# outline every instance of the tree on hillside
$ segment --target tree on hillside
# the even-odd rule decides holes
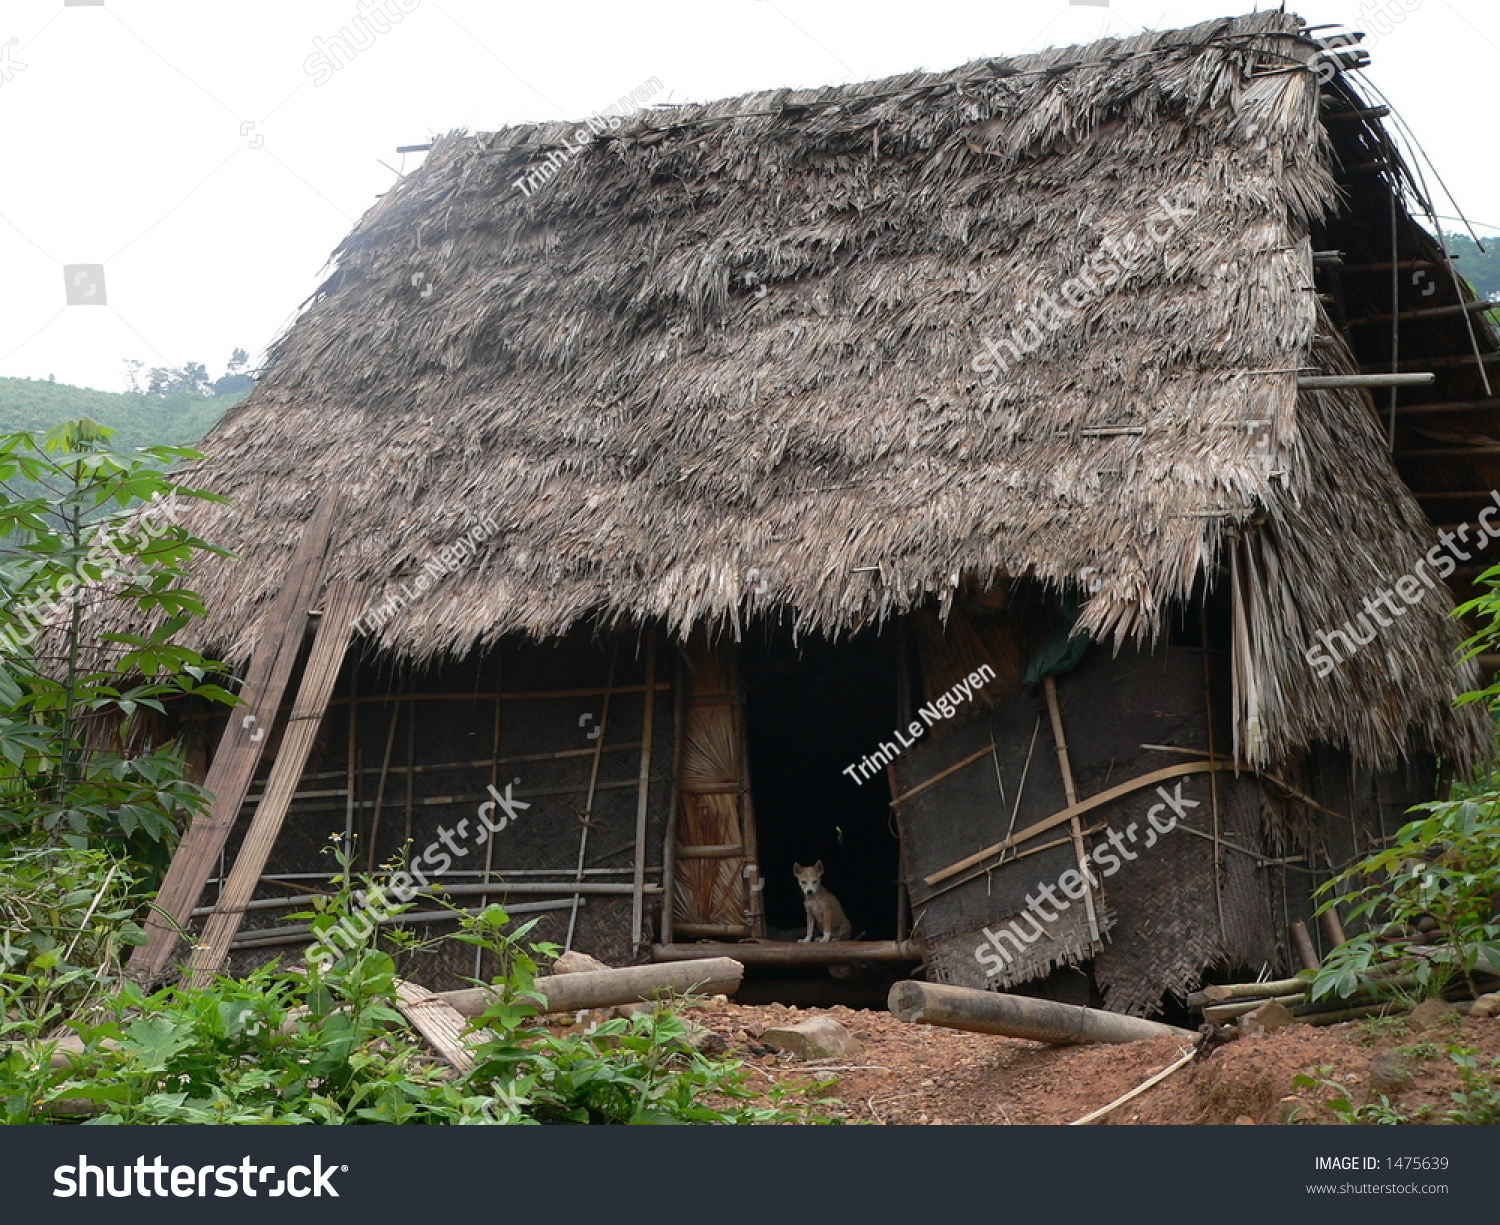
[[[1500,239],[1488,240],[1482,252],[1472,238],[1465,234],[1449,233],[1444,235],[1445,244],[1450,254],[1456,258],[1458,271],[1472,286],[1479,297],[1500,301]]]
[[[139,359],[126,359],[126,378],[131,392],[165,398],[184,393],[208,397],[247,393],[255,387],[255,378],[246,372],[250,357],[244,348],[235,348],[223,374],[218,380],[210,380],[206,364],[190,361],[179,367],[148,367]]]

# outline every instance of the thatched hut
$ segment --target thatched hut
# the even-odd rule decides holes
[[[443,879],[544,909],[540,935],[613,959],[680,956],[695,940],[765,940],[762,959],[918,957],[935,979],[997,987],[1084,965],[1108,1007],[1145,1013],[1213,968],[1288,963],[1286,933],[1328,871],[1392,833],[1407,806],[1491,753],[1488,722],[1451,699],[1472,683],[1449,612],[1460,538],[1496,486],[1486,371],[1500,347],[1407,203],[1422,198],[1374,107],[1342,75],[1358,56],[1330,51],[1293,15],[1274,12],[840,88],[777,91],[642,112],[617,127],[546,124],[446,137],[362,219],[254,393],[211,435],[191,480],[230,499],[192,512],[190,526],[238,555],[200,574],[209,609],[196,644],[243,668],[287,629],[289,575],[313,591],[313,612],[350,607],[359,618],[328,701],[293,711],[281,752],[308,718],[322,726],[259,884],[262,925],[331,831],[346,832],[371,866],[414,852],[506,786],[532,806]],[[796,950],[803,920],[790,866],[821,858],[862,946]],[[327,546],[306,562],[308,525],[333,490]],[[1112,874],[1096,851],[1130,829],[1141,846]],[[1068,902],[1038,922],[1037,889],[1062,880]],[[1378,387],[1390,371],[1436,374],[1426,385]],[[219,753],[245,751],[237,714]]]

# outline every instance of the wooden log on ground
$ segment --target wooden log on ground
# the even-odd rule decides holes
[[[744,973],[744,964],[729,958],[719,957],[688,961],[538,977],[534,985],[546,998],[545,1012],[571,1012],[585,1009],[600,1008],[686,993],[731,995],[738,989]],[[489,988],[473,988],[441,993],[439,997],[465,1017],[478,1016],[495,999]]]
[[[888,1010],[900,1020],[984,1033],[990,1033],[1059,1045],[1091,1043],[1124,1043],[1167,1036],[1196,1040],[1195,1032],[1147,1020],[1064,1003],[941,984],[905,981],[893,985],[888,1000]]]
[[[680,962],[712,957],[728,957],[747,965],[803,966],[878,961],[897,961],[916,962],[923,959],[920,944],[915,941],[857,941],[769,942],[762,943],[707,942],[697,943],[655,944],[650,951],[654,962]]]

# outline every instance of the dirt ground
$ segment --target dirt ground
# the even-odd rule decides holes
[[[884,1011],[739,1005],[723,1001],[690,1007],[688,1016],[722,1035],[730,1051],[755,1069],[751,1079],[766,1083],[835,1078],[827,1094],[840,1100],[847,1120],[874,1124],[1065,1124],[1104,1106],[1176,1061],[1187,1046],[1170,1037],[1121,1046],[1053,1047],[1027,1041],[904,1023]],[[1453,1018],[1426,1032],[1414,1032],[1406,1020],[1393,1018],[1322,1027],[1297,1025],[1262,1036],[1225,1043],[1100,1120],[1101,1125],[1158,1124],[1282,1124],[1299,1113],[1309,1122],[1339,1122],[1320,1102],[1338,1094],[1332,1089],[1294,1091],[1293,1077],[1304,1072],[1340,1083],[1356,1104],[1378,1099],[1370,1084],[1372,1059],[1400,1049],[1413,1078],[1406,1088],[1388,1094],[1406,1115],[1429,1106],[1435,1119],[1448,1109],[1459,1082],[1445,1048],[1454,1043],[1478,1049],[1486,1065],[1500,1054],[1500,1020]],[[857,1058],[807,1063],[771,1052],[756,1040],[766,1028],[819,1015],[831,1017],[857,1037],[863,1049]]]

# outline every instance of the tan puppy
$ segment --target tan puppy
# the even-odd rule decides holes
[[[822,883],[823,866],[821,860],[808,868],[794,863],[794,874],[803,893],[807,920],[806,936],[798,943],[812,942],[816,925],[822,928],[821,942],[849,939],[852,931],[850,923],[840,903]]]

